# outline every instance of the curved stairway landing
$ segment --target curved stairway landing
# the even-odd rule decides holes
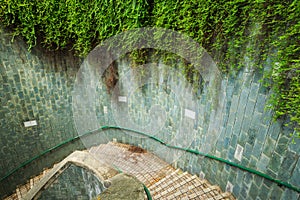
[[[205,199],[214,200],[235,199],[231,193],[223,192],[218,186],[212,185],[206,180],[201,179],[195,175],[192,175],[179,169],[175,169],[170,165],[153,154],[141,148],[125,144],[110,142],[107,144],[103,144],[93,147],[88,151],[97,159],[107,164],[117,168],[123,172],[134,176],[148,187],[153,199],[181,199]]]

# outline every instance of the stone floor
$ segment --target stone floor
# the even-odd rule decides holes
[[[176,169],[153,154],[141,148],[125,144],[113,142],[108,143],[93,147],[89,149],[89,156],[85,155],[88,152],[82,153],[77,152],[78,156],[73,155],[74,159],[69,157],[69,161],[73,159],[73,162],[80,164],[83,162],[87,163],[97,170],[97,161],[113,168],[120,172],[130,175],[134,177],[145,185],[149,190],[153,199],[181,199],[201,199],[216,200],[235,199],[231,193],[226,192],[222,192],[218,186],[210,184],[207,180],[199,178],[198,176],[184,172],[180,169]],[[40,175],[30,180],[26,185],[19,187],[13,195],[4,200],[15,200],[27,198],[28,193],[32,193],[32,190],[37,190],[37,185],[49,176],[54,173],[56,168],[64,163],[69,162],[65,160],[58,164],[51,170],[47,170]],[[112,178],[114,175],[110,174],[108,177],[104,177],[104,179]],[[106,175],[100,169],[101,176]],[[143,198],[147,199],[146,194]]]
[[[95,156],[95,158],[100,160],[120,170],[125,173],[132,175],[145,184],[149,189],[153,199],[207,199],[212,200],[235,199],[229,192],[222,192],[218,186],[212,185],[205,179],[200,179],[197,175],[192,175],[179,169],[176,169],[156,156],[140,148],[124,144],[110,142],[110,143],[97,146],[90,149],[90,153]]]

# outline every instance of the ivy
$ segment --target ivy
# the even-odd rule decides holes
[[[300,55],[300,2],[295,1],[287,7],[287,18],[289,23],[285,24],[286,28],[285,32],[279,38],[279,40],[273,43],[278,49],[278,56],[271,75],[270,75],[273,81],[273,87],[274,93],[271,97],[271,106],[275,111],[275,118],[279,118],[288,116],[290,120],[287,124],[293,126],[300,137]]]
[[[13,29],[15,35],[20,35],[24,37],[30,48],[36,45],[37,40],[41,41],[45,46],[51,49],[56,49],[71,48],[75,50],[76,54],[83,56],[87,54],[97,43],[116,34],[129,29],[142,27],[147,25],[147,10],[148,2],[144,0],[136,0],[132,1],[128,0],[120,1],[107,0],[103,1],[98,0],[90,1],[66,0],[68,1],[56,0],[42,0],[38,1],[24,0],[2,0],[0,7],[0,23]]]
[[[149,26],[168,28],[185,34],[193,38],[209,52],[224,72],[237,72],[244,64],[245,55],[250,59],[255,69],[264,71],[264,83],[273,90],[270,100],[271,109],[275,110],[274,118],[289,118],[288,125],[292,125],[299,134],[300,130],[300,17],[300,1],[296,0],[281,1],[277,0],[220,0],[125,0],[121,1],[107,0],[80,1],[76,0],[42,0],[38,1],[24,0],[0,0],[0,23],[13,30],[14,35],[20,35],[27,41],[29,49],[39,43],[51,49],[73,49],[79,56],[85,56],[93,47],[109,37],[130,29]],[[132,51],[131,58],[136,61],[133,66],[142,64],[149,55],[147,51]],[[193,77],[193,68],[187,64],[183,71],[187,77]],[[264,68],[268,58],[272,60],[271,69]]]

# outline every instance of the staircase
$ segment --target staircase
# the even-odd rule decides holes
[[[192,175],[179,169],[176,169],[156,156],[141,148],[129,145],[111,142],[104,144],[90,148],[90,153],[95,156],[95,158],[100,160],[118,169],[123,172],[134,176],[146,185],[150,191],[152,198],[154,199],[206,199],[211,200],[236,199],[228,192],[223,193],[219,187],[212,185],[206,180],[201,179],[195,175]]]
[[[23,199],[26,194],[27,194],[29,190],[33,188],[33,186],[37,184],[50,170],[51,169],[45,169],[42,173],[38,175],[33,178],[32,178],[24,185],[17,187],[15,193],[10,196],[5,198],[4,200],[19,200]],[[55,168],[55,165],[54,166]]]
[[[114,142],[110,142],[106,144],[100,144],[99,146],[95,146],[89,149],[89,153],[94,159],[106,164],[124,173],[129,174],[135,177],[145,185],[149,190],[153,200],[159,199],[166,200],[176,199],[183,200],[187,199],[230,200],[235,199],[230,192],[222,192],[218,186],[212,185],[206,180],[202,179],[195,175],[192,175],[179,169],[176,169],[153,154],[139,147]],[[17,192],[4,200],[15,200],[22,199],[35,184],[38,185],[38,181],[52,172],[48,169],[40,175],[32,179],[27,184],[16,189]],[[86,158],[81,159],[86,162]],[[60,163],[56,165],[62,164],[63,161]],[[55,165],[52,170],[55,168]]]

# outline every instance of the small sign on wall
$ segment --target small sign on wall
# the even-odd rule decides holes
[[[104,114],[107,114],[108,113],[108,109],[107,106],[103,106],[103,110]]]
[[[234,155],[234,158],[238,160],[239,161],[243,160],[242,159],[243,152],[244,148],[238,144]]]
[[[234,187],[232,183],[228,181],[226,187],[226,192],[228,192],[232,193],[233,191],[233,187]]]
[[[33,121],[28,121],[24,122],[24,126],[26,127],[30,127],[35,126],[37,125],[37,121],[35,120],[31,120]]]
[[[200,178],[203,179],[205,178],[205,174],[202,170],[199,175]]]
[[[195,119],[196,115],[197,114],[193,111],[188,109],[185,109],[185,116],[192,119]]]
[[[125,96],[119,96],[118,99],[119,102],[127,102],[127,97]]]

